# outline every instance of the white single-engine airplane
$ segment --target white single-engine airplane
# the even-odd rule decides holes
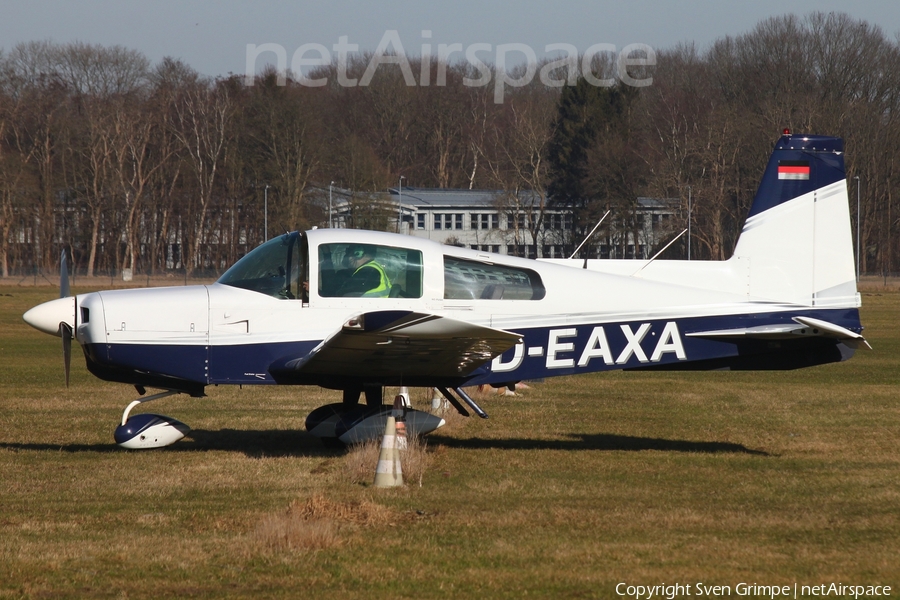
[[[142,397],[147,386],[165,391],[130,403],[115,434],[116,442],[131,448],[164,446],[180,439],[188,428],[176,420],[156,415],[128,415],[138,403],[180,392],[199,398],[209,384],[268,384],[315,385],[344,391],[343,402],[315,409],[306,420],[312,434],[349,441],[369,435],[390,408],[382,405],[383,386],[434,386],[464,415],[470,410],[487,417],[461,387],[487,383],[499,388],[522,380],[617,369],[793,369],[848,359],[864,340],[859,318],[842,139],[822,136],[792,135],[786,131],[776,145],[732,257],[725,261],[612,260],[533,260],[479,252],[403,235],[344,229],[322,229],[286,234],[265,243],[243,257],[212,285],[94,292],[50,301],[28,311],[23,318],[36,329],[63,337],[67,366],[72,337],[82,346],[89,372],[104,380],[132,384]],[[443,423],[426,412],[409,411],[410,431],[426,434]]]

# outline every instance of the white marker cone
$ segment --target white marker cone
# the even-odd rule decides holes
[[[407,433],[405,421],[396,420],[395,448],[399,451],[406,450],[408,447]]]
[[[395,487],[403,485],[402,471],[398,452],[396,446],[396,422],[394,416],[388,417],[377,466],[374,482],[374,487]]]
[[[407,438],[405,417],[407,412],[407,405],[404,401],[403,393],[396,395],[391,415],[395,420],[395,448],[398,450],[407,450]]]

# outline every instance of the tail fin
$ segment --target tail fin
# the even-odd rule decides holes
[[[812,306],[859,306],[856,284],[843,146],[843,140],[834,137],[785,134],[776,144],[734,252],[734,258],[749,265],[749,295]]]

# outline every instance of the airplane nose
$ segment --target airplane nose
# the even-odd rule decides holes
[[[75,297],[67,297],[53,300],[39,305],[27,311],[23,316],[26,323],[39,330],[49,334],[60,336],[59,323],[64,322],[74,329],[75,315]]]

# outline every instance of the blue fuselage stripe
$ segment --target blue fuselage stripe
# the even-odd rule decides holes
[[[754,314],[573,325],[519,329],[524,342],[470,375],[470,383],[497,383],[607,370],[661,366],[734,357],[747,352],[778,352],[780,342],[755,339],[690,337],[690,333],[748,328],[763,325],[795,324],[791,317],[804,316],[824,320],[857,332],[861,329],[857,309],[832,309],[777,312]],[[86,349],[96,362],[106,367],[134,371],[137,384],[142,373],[185,380],[201,384],[274,384],[268,369],[274,363],[306,356],[321,340],[219,346],[185,345],[114,344]],[[352,373],[353,365],[347,365],[348,373]]]

